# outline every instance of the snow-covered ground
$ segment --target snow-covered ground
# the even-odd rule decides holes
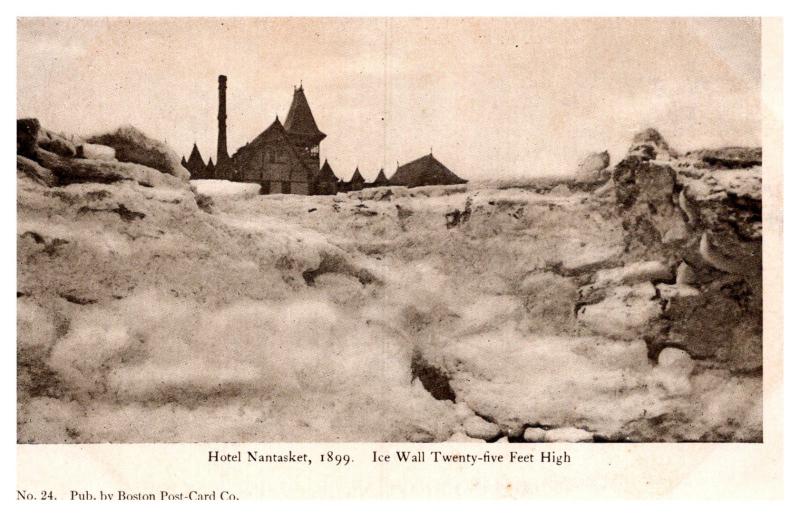
[[[761,430],[760,377],[736,374],[683,357],[677,350],[654,361],[640,335],[609,336],[576,316],[582,268],[614,263],[625,247],[623,228],[611,208],[583,193],[539,194],[524,190],[462,187],[380,188],[329,197],[258,196],[251,185],[193,181],[196,192],[212,197],[214,206],[201,211],[191,190],[147,188],[130,184],[79,184],[49,189],[19,182],[19,442],[190,441],[441,441],[464,435],[521,439],[526,428],[554,435],[636,440],[759,439]],[[455,400],[434,398],[418,364],[449,381]],[[490,428],[475,423],[477,414]]]
[[[199,194],[207,195],[213,197],[221,197],[223,196],[240,198],[258,195],[260,191],[260,185],[253,183],[241,183],[224,180],[195,180],[189,181]]]

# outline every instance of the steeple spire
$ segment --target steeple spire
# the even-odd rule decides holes
[[[293,99],[285,120],[284,126],[288,134],[304,138],[312,145],[316,145],[326,137],[325,133],[321,132],[317,125],[306,97],[301,83],[300,87],[295,89]]]

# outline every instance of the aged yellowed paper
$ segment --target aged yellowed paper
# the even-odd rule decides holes
[[[17,30],[17,500],[107,501],[308,498],[777,498],[783,491],[783,317],[782,22],[754,18],[19,18]]]

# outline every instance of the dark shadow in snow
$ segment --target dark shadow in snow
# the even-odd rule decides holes
[[[418,378],[426,390],[437,400],[449,400],[455,402],[456,397],[454,392],[449,383],[449,379],[443,370],[429,364],[418,351],[415,351],[412,357],[411,366],[412,378]]]

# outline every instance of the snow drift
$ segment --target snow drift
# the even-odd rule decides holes
[[[761,440],[760,341],[748,340],[756,317],[747,311],[737,324],[736,351],[712,352],[686,335],[696,335],[691,306],[708,310],[737,296],[739,309],[748,311],[750,279],[702,266],[702,256],[686,255],[679,276],[693,285],[678,284],[678,246],[695,249],[717,202],[700,194],[705,178],[723,173],[716,169],[690,168],[696,178],[683,174],[695,218],[676,243],[632,246],[631,226],[605,190],[546,193],[517,188],[466,187],[380,188],[329,197],[257,196],[250,185],[210,182],[142,184],[126,179],[50,186],[36,180],[26,169],[18,172],[18,442],[371,441],[444,441],[449,439],[576,440]],[[681,213],[659,206],[653,227],[671,229],[668,217]],[[729,188],[751,192],[752,173],[739,172]],[[623,333],[610,332],[599,322],[624,319]],[[631,190],[630,211],[647,191],[641,186]],[[200,209],[200,196],[212,197],[213,207]]]

